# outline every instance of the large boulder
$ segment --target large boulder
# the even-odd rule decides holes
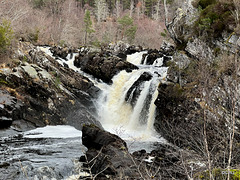
[[[155,146],[157,148],[149,153],[147,153],[144,149],[137,151],[132,154],[129,153],[126,144],[122,139],[115,135],[105,131],[93,125],[87,125],[83,126],[82,133],[82,142],[88,149],[84,156],[80,157],[80,161],[84,163],[84,167],[88,170],[88,173],[95,177],[99,179],[104,179],[108,178],[113,179],[117,179],[120,177],[123,179],[170,179],[173,177],[177,179],[186,179],[186,175],[185,171],[181,167],[181,159],[180,152],[177,148],[170,145],[160,144]],[[186,152],[181,152],[182,157],[186,158],[185,157]],[[189,164],[186,164],[186,168],[190,169]]]
[[[133,178],[140,177],[138,170],[139,161],[133,159],[133,158],[128,152],[126,144],[122,139],[117,136],[103,130],[93,125],[84,125],[82,131],[82,139],[83,145],[85,145],[88,149],[85,156],[80,157],[80,161],[84,162],[84,167],[91,167],[89,170],[91,174],[96,175],[100,178],[106,178],[110,176],[111,178],[124,177],[132,179]]]
[[[0,129],[7,128],[11,126],[13,121],[16,120],[23,118],[23,112],[22,114],[23,108],[23,104],[18,100],[14,96],[10,95],[8,91],[0,90]],[[13,91],[12,93],[14,93]]]
[[[155,60],[164,56],[163,53],[155,49],[151,49],[147,51],[149,52],[145,54],[144,53],[142,59],[141,64],[145,64],[150,65],[154,64],[154,62]]]
[[[50,50],[52,52],[53,56],[61,58],[67,60],[67,56],[70,54],[71,57],[73,54],[73,52],[77,51],[76,50],[69,48],[64,48],[57,46],[53,46],[55,47],[51,47]]]
[[[143,88],[143,86],[146,81],[150,81],[152,79],[152,75],[146,72],[144,72],[133,84],[128,90],[125,97],[125,101],[129,102],[133,107],[134,107],[139,96]]]
[[[74,61],[74,65],[77,67],[81,68],[84,72],[88,73],[101,80],[107,83],[112,83],[112,79],[114,75],[115,75],[122,70],[131,71],[135,69],[138,69],[138,67],[122,59],[115,56],[113,56],[107,57],[106,54],[100,53],[88,53],[84,54],[80,53],[79,56],[76,57]]]

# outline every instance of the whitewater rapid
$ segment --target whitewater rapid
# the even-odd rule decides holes
[[[118,135],[124,139],[128,141],[149,142],[165,142],[164,139],[159,137],[155,131],[153,126],[155,118],[156,108],[154,103],[158,95],[158,91],[157,88],[160,82],[164,80],[167,74],[167,67],[159,67],[162,63],[160,58],[155,61],[153,65],[141,64],[143,54],[147,54],[147,51],[143,51],[127,56],[127,60],[133,64],[137,65],[140,68],[131,72],[122,71],[114,76],[112,85],[109,85],[103,89],[102,93],[98,100],[98,113],[101,122],[104,128],[108,131]],[[148,73],[152,75],[151,80],[142,82],[141,87],[141,91],[134,106],[126,100],[126,96],[128,91],[143,73]],[[131,100],[132,96],[134,93],[135,89],[133,89],[129,98]],[[151,98],[149,103],[148,99],[149,95]],[[149,106],[149,109],[143,109]]]
[[[160,82],[165,81],[168,67],[162,67],[163,63],[163,58],[156,59],[152,65],[147,65],[147,54],[142,64],[143,55],[148,53],[148,51],[142,51],[127,56],[127,61],[139,67],[139,69],[131,72],[126,72],[124,69],[112,78],[113,83],[109,85],[96,79],[90,75],[83,72],[78,68],[74,66],[74,57],[78,54],[74,52],[73,56],[68,55],[66,60],[59,58],[55,59],[62,65],[67,64],[69,68],[73,69],[75,71],[80,73],[90,79],[94,84],[103,91],[96,101],[96,106],[98,118],[105,130],[118,135],[129,143],[136,142],[141,143],[148,142],[158,142],[165,143],[164,139],[158,136],[153,127],[155,119],[156,107],[154,103],[158,95],[158,91],[157,88]],[[151,80],[143,82],[140,87],[141,91],[134,106],[129,103],[136,89],[133,89],[127,102],[125,98],[129,90],[143,73],[147,73],[152,76]],[[53,56],[48,47],[39,47],[40,50],[53,57]]]

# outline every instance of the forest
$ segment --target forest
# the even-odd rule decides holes
[[[159,0],[89,0],[17,0],[15,1],[1,1],[0,12],[1,21],[7,23],[11,29],[11,32],[14,32],[14,38],[18,40],[21,39],[37,44],[47,44],[78,47],[84,45],[99,46],[102,44],[107,44],[118,41],[126,41],[126,42],[151,48],[159,48],[162,42],[162,40],[168,37],[164,22],[164,10],[163,1]],[[172,5],[177,6],[176,2],[168,1],[168,5]]]

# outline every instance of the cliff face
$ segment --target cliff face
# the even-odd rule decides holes
[[[91,110],[93,106],[92,97],[96,96],[99,90],[88,79],[68,68],[61,67],[56,60],[45,54],[36,47],[26,42],[19,42],[18,48],[14,55],[16,59],[13,59],[11,65],[0,69],[0,91],[1,95],[0,102],[0,107],[1,115],[0,119],[1,129],[10,127],[12,124],[12,128],[18,131],[22,131],[36,127],[48,125],[67,124],[72,125],[80,129],[83,122],[97,123]]]
[[[229,20],[221,30],[214,26],[217,20],[226,21],[220,16],[214,21],[208,23],[206,27],[202,27],[204,19],[208,18],[209,13],[209,8],[213,8],[211,13],[217,13],[215,10],[227,12],[235,8],[230,3],[224,5],[217,1],[201,10],[199,10],[199,6],[193,7],[195,1],[188,1],[188,3],[183,3],[181,7],[177,10],[173,20],[167,26],[169,32],[176,44],[176,50],[173,56],[173,60],[169,64],[168,79],[167,83],[159,85],[159,94],[156,102],[158,113],[155,123],[155,127],[160,134],[172,143],[183,148],[191,149],[202,155],[209,153],[210,160],[215,162],[209,162],[213,168],[217,167],[221,168],[225,167],[223,161],[229,159],[230,150],[234,155],[234,159],[232,159],[232,167],[237,167],[239,163],[239,148],[240,136],[239,132],[240,124],[239,102],[240,94],[239,47],[240,37],[234,32],[233,23]],[[233,149],[229,150],[230,146]],[[233,143],[232,147],[230,142]]]
[[[240,49],[240,37],[237,29],[237,25],[234,21],[234,15],[228,15],[237,10],[237,8],[233,3],[229,2],[221,2],[221,3],[217,1],[213,4],[209,3],[205,8],[201,7],[201,1],[190,0],[182,3],[182,5],[177,9],[172,21],[166,24],[168,31],[173,39],[178,45],[178,48],[185,51],[191,56],[198,59],[207,59],[212,60],[216,56],[219,51],[230,51],[234,53]]]

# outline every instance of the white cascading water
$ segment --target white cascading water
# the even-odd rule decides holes
[[[143,54],[147,53],[145,50],[144,52],[136,53],[128,56],[126,60],[138,66],[140,70],[134,70],[128,74],[126,71],[122,71],[113,78],[113,84],[108,86],[104,89],[102,94],[98,102],[98,113],[100,117],[102,125],[105,129],[122,137],[123,139],[133,141],[163,141],[163,139],[158,138],[154,130],[153,126],[155,118],[155,113],[156,107],[154,103],[158,95],[158,91],[157,88],[161,80],[162,80],[166,77],[167,69],[166,67],[155,67],[160,65],[162,65],[162,59],[158,58],[154,65],[146,65],[145,60],[143,65],[141,65],[142,57]],[[144,72],[146,72],[152,75],[152,79],[148,81],[144,81],[141,86],[141,91],[138,97],[134,106],[125,99],[126,95],[128,91],[134,83]],[[128,99],[131,99],[136,88],[134,88],[131,93]],[[150,94],[150,101],[147,100]],[[150,103],[147,106],[146,103]],[[147,107],[149,109],[143,109]]]
[[[97,108],[100,121],[103,127],[108,131],[118,135],[124,139],[129,141],[146,142],[165,142],[164,139],[157,137],[153,127],[155,116],[156,107],[154,103],[158,95],[158,91],[157,88],[160,82],[164,80],[167,74],[167,67],[161,67],[163,63],[163,58],[159,58],[154,61],[153,65],[147,65],[147,60],[148,54],[145,58],[142,65],[141,63],[143,55],[147,53],[147,51],[141,51],[127,56],[127,61],[139,67],[139,69],[131,72],[122,71],[116,75],[112,79],[113,83],[112,85],[108,85],[93,78],[92,76],[85,73],[80,70],[73,65],[74,57],[77,53],[74,53],[72,57],[68,54],[67,61],[63,59],[59,58],[57,61],[61,64],[65,63],[72,69],[82,74],[92,80],[93,83],[102,90],[102,94],[97,101]],[[125,98],[129,90],[138,79],[144,72],[151,74],[152,76],[151,80],[143,82],[140,87],[141,91],[138,96],[136,101],[133,106],[130,102],[137,87],[133,89],[126,102],[126,98]],[[43,51],[48,55],[52,56],[52,54],[49,50],[49,48],[40,47],[39,49]],[[148,99],[150,94],[150,100]]]

